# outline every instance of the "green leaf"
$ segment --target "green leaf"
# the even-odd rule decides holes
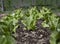
[[[54,32],[53,31],[51,35],[50,38],[51,36],[50,40],[50,44],[56,44],[57,37],[58,33],[59,32],[55,31]]]
[[[13,37],[9,36],[2,35],[1,37],[0,35],[0,44],[15,44],[15,41]]]
[[[16,32],[16,28],[17,29],[19,25],[18,25],[14,27],[13,32]]]
[[[42,24],[43,27],[49,27],[49,26],[46,22],[45,20]]]

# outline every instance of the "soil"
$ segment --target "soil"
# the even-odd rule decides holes
[[[20,26],[18,27],[16,31],[16,35],[17,35],[15,39],[16,39],[16,44],[50,44],[49,39],[50,41],[50,37],[51,31],[50,32],[49,28],[43,28],[41,24],[43,21],[42,19],[41,19],[37,21],[36,24],[36,29],[34,31],[30,30],[24,30],[24,26],[25,27],[21,22],[20,20],[19,22]],[[1,15],[0,14],[0,18],[6,15],[3,15],[5,14]]]
[[[17,36],[16,37],[16,42],[17,40],[16,44],[50,44],[49,40],[50,38],[50,32],[49,28],[43,28],[41,24],[43,21],[42,19],[41,19],[37,21],[36,26],[37,27],[34,31],[28,30],[24,30],[24,26],[21,22],[20,20],[19,23],[21,26],[18,27],[16,31]]]

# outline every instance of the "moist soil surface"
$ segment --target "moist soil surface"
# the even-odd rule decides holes
[[[30,30],[24,30],[24,26],[21,22],[20,20],[19,23],[21,26],[18,27],[16,31],[17,36],[16,37],[16,44],[50,44],[49,40],[50,38],[50,34],[51,30],[50,32],[49,28],[43,28],[41,24],[43,21],[42,19],[41,19],[37,21],[36,25],[36,29],[34,31]]]

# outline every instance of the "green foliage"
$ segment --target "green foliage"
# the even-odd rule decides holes
[[[31,30],[35,30],[36,26],[35,27],[37,19],[39,19],[43,17],[37,9],[35,6],[34,8],[28,9],[28,11],[24,13],[24,16],[22,22],[26,27],[26,29]]]
[[[45,27],[49,27],[49,28],[52,32],[50,38],[51,36],[50,43],[51,44],[58,44],[60,42],[59,38],[60,40],[60,19],[59,21],[60,18],[60,17],[59,17],[51,12],[49,9],[45,8],[44,7],[41,11],[41,14],[43,14],[44,23],[43,21],[42,26]],[[59,40],[59,42],[56,41]]]
[[[15,44],[15,39],[13,38],[13,32],[15,33],[16,32],[16,28],[20,25],[18,24],[18,20],[20,17],[19,17],[20,14],[19,14],[21,11],[18,11],[19,10],[15,11],[15,12],[4,17],[0,20],[0,44]],[[16,13],[15,13],[16,12]],[[18,13],[18,14],[17,13]]]
[[[51,36],[50,40],[50,44],[60,44],[60,40],[59,42],[57,42],[60,38],[60,17],[59,17],[50,11],[51,10],[44,7],[39,11],[38,11],[36,7],[32,7],[34,8],[29,9],[26,11],[24,11],[20,9],[16,10],[11,14],[8,15],[4,17],[0,20],[0,44],[15,44],[15,41],[13,37],[12,38],[13,34],[12,35],[13,31],[15,33],[17,27],[19,26],[18,21],[18,20],[22,20],[21,21],[25,26],[27,31],[28,30],[35,30],[36,28],[36,23],[38,19],[44,19],[44,23],[43,21],[42,25],[45,29],[45,27],[49,27],[49,28],[52,32],[50,38]]]
[[[15,41],[13,37],[11,36],[0,35],[0,44],[15,44]]]

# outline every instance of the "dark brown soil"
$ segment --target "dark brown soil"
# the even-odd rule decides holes
[[[37,27],[34,31],[28,30],[24,30],[24,28],[23,30],[24,26],[19,20],[19,24],[22,26],[19,26],[16,32],[17,35],[16,38],[17,43],[15,44],[51,44],[49,42],[50,34],[50,30],[47,28],[43,28],[41,25],[41,24],[43,20],[39,19],[41,20],[38,20],[36,25]]]
[[[41,25],[41,24],[43,20],[41,19],[37,21],[36,26],[37,27],[34,31],[28,30],[24,30],[24,26],[25,27],[21,22],[20,20],[19,23],[21,26],[18,27],[16,31],[16,36],[17,34],[16,39],[16,44],[50,44],[49,39],[50,39],[50,35],[51,31],[50,32],[49,28],[43,28]],[[0,20],[1,18],[2,17],[6,15],[2,14],[0,16]]]

